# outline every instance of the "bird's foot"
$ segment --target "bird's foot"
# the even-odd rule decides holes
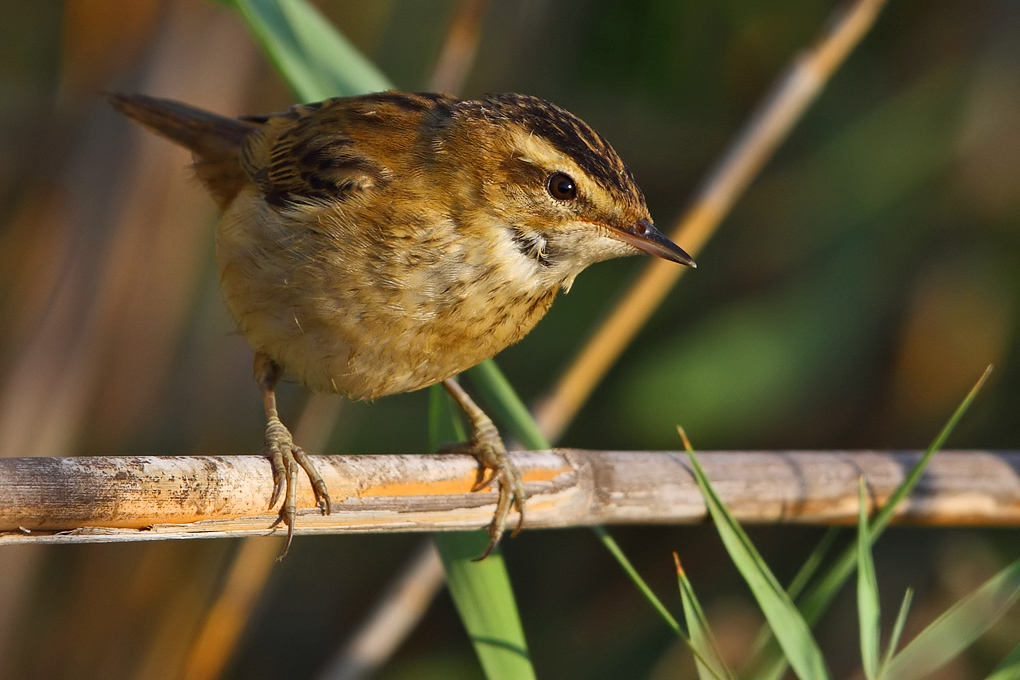
[[[518,521],[511,535],[516,536],[521,529],[524,521],[524,507],[526,496],[520,471],[511,460],[501,438],[495,428],[491,427],[474,432],[471,441],[442,447],[443,452],[469,453],[476,458],[479,464],[478,480],[471,491],[477,491],[489,486],[494,482],[498,482],[498,500],[493,519],[487,530],[490,541],[483,553],[473,561],[479,561],[487,557],[498,544],[504,532],[511,509],[516,509],[519,515]]]
[[[295,445],[291,433],[276,416],[268,419],[265,434],[265,441],[261,454],[269,458],[272,467],[275,485],[269,504],[270,508],[274,507],[282,494],[284,498],[278,517],[270,527],[275,527],[282,522],[287,525],[287,541],[283,552],[278,559],[283,559],[289,550],[293,538],[294,526],[297,514],[297,492],[299,468],[304,470],[310,481],[314,492],[317,505],[324,515],[331,513],[331,502],[323,479],[303,449]]]

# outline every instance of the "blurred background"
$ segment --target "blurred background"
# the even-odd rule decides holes
[[[570,427],[560,444],[601,449],[678,449],[675,424],[682,423],[698,449],[837,448],[924,448],[988,363],[997,371],[949,443],[951,447],[1015,448],[1020,438],[1020,366],[1014,349],[1020,324],[1020,5],[1010,0],[892,2],[697,259],[700,269],[685,276]],[[264,422],[247,343],[235,333],[217,290],[212,240],[215,206],[187,172],[188,154],[116,117],[100,91],[145,91],[231,115],[281,110],[293,100],[230,8],[200,0],[73,0],[35,3],[0,1],[0,456],[239,454],[257,450]],[[464,96],[515,90],[549,99],[576,113],[606,136],[632,168],[660,227],[669,227],[750,112],[793,57],[812,42],[837,4],[820,0],[651,0],[623,3],[606,0],[482,2],[479,42],[462,88]],[[179,543],[2,548],[0,552],[0,678],[177,678],[237,545],[230,540]],[[545,678],[674,678],[694,671],[688,656],[588,530],[526,532],[503,547],[536,667]],[[423,538],[406,535],[298,538],[286,561],[275,566],[224,672],[224,678],[311,678],[359,622]],[[918,590],[906,637],[1020,553],[1016,530],[893,528],[875,548],[884,608],[893,612],[906,586]],[[612,533],[666,603],[680,610],[670,551],[678,551],[732,662],[745,656],[761,619],[710,527],[618,527]],[[323,0],[315,4],[402,89],[426,89],[460,2]],[[527,402],[539,400],[643,262],[635,258],[602,264],[584,273],[533,333],[497,359]],[[425,392],[343,406],[337,427],[320,453],[410,453],[427,451]],[[481,671],[448,596],[442,592],[380,678],[481,678]],[[859,663],[852,587],[824,620],[818,634],[835,677],[852,677]],[[788,580],[822,534],[821,528],[752,526],[750,534],[782,581]],[[981,678],[1017,641],[1020,619],[1014,615],[938,677]],[[283,420],[293,423],[308,395],[289,384],[280,392]]]

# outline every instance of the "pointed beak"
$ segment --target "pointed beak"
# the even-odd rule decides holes
[[[617,238],[645,252],[679,264],[697,268],[696,264],[692,257],[659,231],[649,220],[641,219],[626,228],[614,228],[610,231]]]

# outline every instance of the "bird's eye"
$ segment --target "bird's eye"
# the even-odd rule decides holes
[[[548,181],[547,186],[549,192],[552,197],[558,200],[565,201],[573,200],[577,195],[577,189],[574,180],[566,174],[561,172],[558,172],[551,175]]]

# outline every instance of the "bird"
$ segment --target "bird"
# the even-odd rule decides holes
[[[695,268],[694,259],[655,227],[635,177],[607,141],[577,116],[538,97],[508,93],[463,100],[447,94],[388,91],[297,105],[281,113],[233,117],[218,115],[177,101],[138,94],[107,94],[113,106],[128,118],[192,151],[194,173],[222,211],[214,235],[220,287],[228,310],[254,351],[253,377],[262,394],[267,422],[261,451],[271,462],[275,484],[268,507],[284,499],[273,527],[285,523],[289,551],[297,515],[296,491],[300,469],[309,477],[319,510],[328,514],[333,507],[324,480],[278,416],[275,387],[287,375],[313,391],[338,393],[354,400],[370,400],[442,383],[471,423],[471,436],[457,449],[474,455],[480,466],[475,491],[498,483],[498,497],[483,558],[501,541],[512,508],[519,512],[514,534],[523,526],[526,495],[522,479],[493,423],[454,377],[522,339],[545,314],[559,291],[568,292],[580,271],[601,260],[646,253]]]

